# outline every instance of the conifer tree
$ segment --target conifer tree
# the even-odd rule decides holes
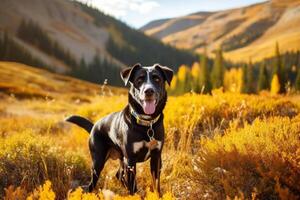
[[[257,90],[259,91],[268,89],[269,85],[268,87],[268,76],[266,67],[266,63],[264,62],[260,68],[259,72],[258,85]]]
[[[253,74],[254,72],[254,68],[251,60],[250,59],[247,71],[247,93],[253,93],[255,92],[254,81]]]
[[[200,77],[199,84],[201,92],[205,93],[209,93],[211,91],[211,87],[210,80],[208,64],[207,59],[206,48],[204,52],[201,56],[200,59]]]
[[[298,68],[297,74],[295,82],[295,89],[299,91],[300,91],[300,69]]]
[[[242,81],[241,92],[244,93],[248,93],[248,82],[247,80],[248,68],[247,64],[244,64],[242,67]]]
[[[218,49],[216,52],[216,56],[214,62],[213,68],[211,74],[211,78],[212,88],[217,89],[215,88],[219,88],[223,86],[224,69],[223,62],[222,49]]]
[[[275,74],[276,74],[279,81],[280,87],[281,85],[280,90],[279,92],[281,93],[285,92],[285,72],[281,57],[279,47],[278,41],[275,46],[275,56],[273,66],[274,64],[273,78]]]

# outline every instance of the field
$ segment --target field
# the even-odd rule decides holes
[[[215,89],[212,95],[187,94],[182,96],[170,96],[165,111],[166,142],[163,153],[163,165],[161,182],[164,199],[299,199],[300,189],[300,96],[272,96],[267,93],[259,95],[246,95],[222,92]],[[151,185],[149,162],[137,165],[138,194],[132,197],[123,197],[129,194],[115,178],[119,162],[108,160],[97,187],[105,189],[94,194],[84,194],[78,189],[71,193],[71,189],[88,182],[91,162],[87,146],[88,134],[81,129],[63,121],[65,117],[71,114],[80,114],[95,121],[111,112],[121,110],[127,102],[126,90],[105,86],[99,86],[67,77],[56,75],[16,63],[0,62],[0,195],[7,199],[55,199],[63,199],[67,197],[71,199],[100,199],[112,195],[114,199],[159,199],[148,189]]]

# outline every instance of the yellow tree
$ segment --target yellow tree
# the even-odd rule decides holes
[[[192,82],[192,90],[197,93],[200,93],[201,92],[200,83],[200,67],[199,63],[195,62],[192,66],[191,72]]]
[[[177,77],[177,82],[178,80],[177,86],[178,90],[180,93],[184,93],[190,91],[191,87],[190,79],[190,71],[187,65],[181,65],[178,70]]]
[[[177,80],[178,82],[177,77],[178,76],[174,75],[170,86],[169,88],[170,92],[174,94],[177,93],[177,89],[176,91],[177,87],[176,89],[177,85]]]
[[[281,88],[280,84],[279,79],[277,75],[278,74],[274,74],[271,82],[271,94],[275,95],[279,93],[280,91],[280,86]]]
[[[240,93],[242,89],[243,75],[242,69],[240,68],[231,68],[233,69],[226,70],[224,76],[224,89],[227,91],[236,93]]]

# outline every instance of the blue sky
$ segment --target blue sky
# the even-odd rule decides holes
[[[200,11],[214,11],[240,7],[256,3],[266,1],[264,0],[186,0],[182,1],[168,0],[80,0],[78,1],[86,2],[98,8],[102,11],[119,19],[131,26],[135,28],[138,28],[153,20],[174,17],[181,16]]]

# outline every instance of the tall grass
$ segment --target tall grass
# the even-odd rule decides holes
[[[191,94],[175,97],[169,97],[164,113],[165,117],[166,141],[163,153],[163,164],[161,182],[163,193],[171,192],[174,197],[181,199],[214,199],[237,198],[246,199],[257,198],[261,199],[270,198],[277,199],[285,197],[289,199],[298,198],[299,188],[297,184],[300,169],[299,162],[299,128],[300,123],[298,97],[273,97],[266,95],[243,95],[224,93],[214,91],[212,96]],[[98,96],[89,98],[91,103],[78,104],[73,101],[65,101],[65,109],[58,109],[64,106],[61,101],[54,102],[50,104],[39,100],[28,102],[25,106],[26,110],[30,110],[30,117],[19,113],[8,112],[3,105],[0,110],[2,117],[0,131],[2,137],[0,141],[0,184],[1,194],[4,194],[4,188],[7,188],[6,196],[12,196],[22,194],[29,196],[35,192],[46,180],[50,180],[52,184],[48,191],[59,199],[71,196],[70,189],[88,182],[90,159],[87,144],[88,134],[79,128],[62,122],[66,110],[70,110],[68,114],[78,114],[88,117],[94,122],[109,113],[120,110],[126,105],[127,96],[121,94],[113,96]],[[111,190],[122,197],[114,196],[120,199],[128,193],[114,177],[118,166],[117,162],[108,161],[102,174],[98,185],[102,188]],[[143,197],[150,199],[151,193],[145,191],[151,184],[148,162],[138,165],[138,178],[139,190],[136,199]],[[101,192],[94,194],[84,194],[78,189],[72,195],[79,195],[81,199],[88,197],[92,199],[96,196],[101,199]],[[43,105],[47,106],[47,115],[40,112]]]

